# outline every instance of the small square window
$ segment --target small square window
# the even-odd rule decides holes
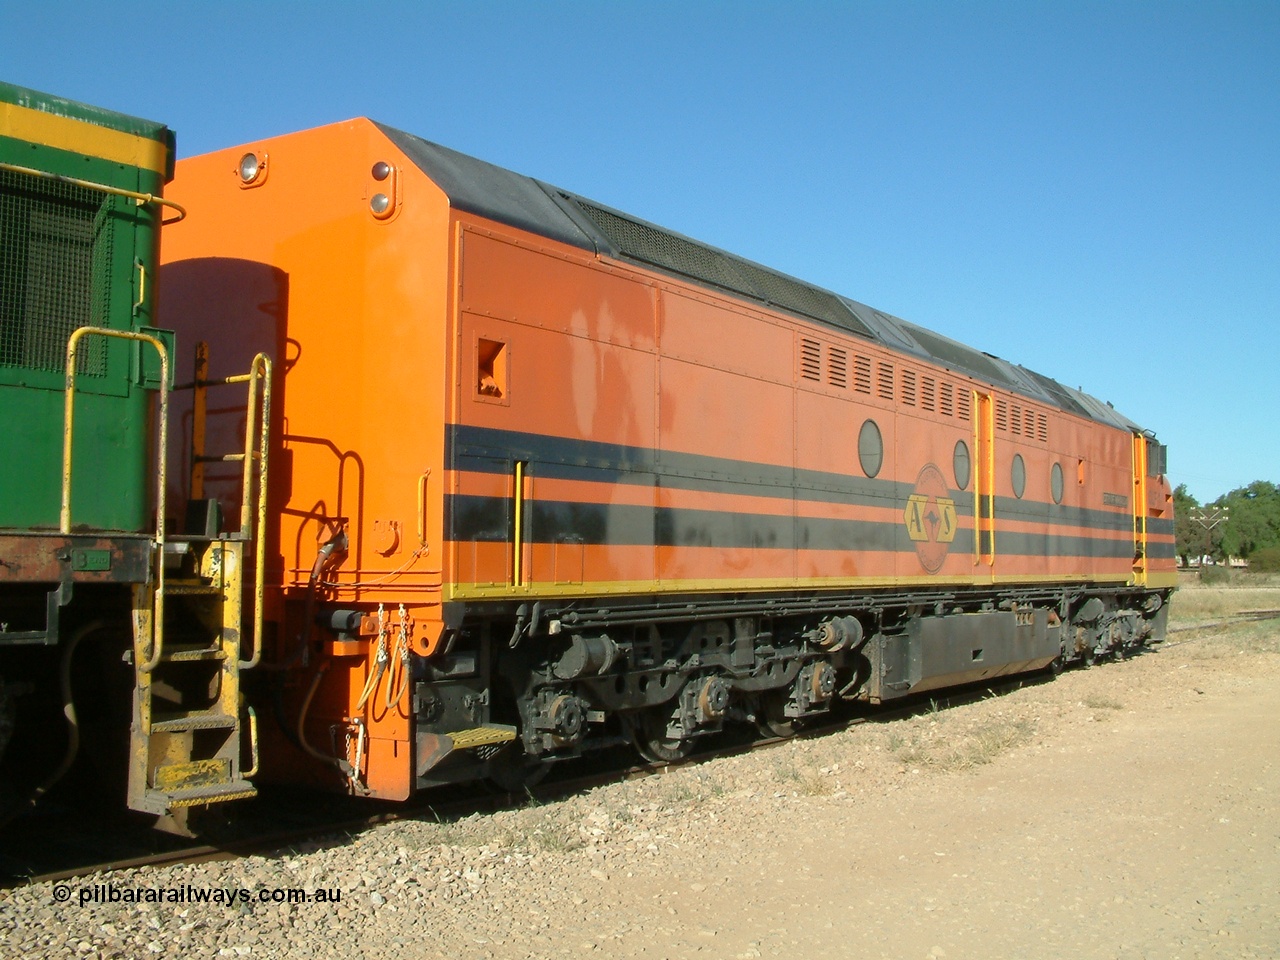
[[[501,400],[507,399],[509,370],[507,343],[481,338],[477,341],[477,356],[476,393],[479,397]]]

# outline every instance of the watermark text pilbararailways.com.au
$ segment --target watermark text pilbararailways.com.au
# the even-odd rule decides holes
[[[94,904],[203,904],[227,905],[310,904],[339,904],[342,899],[342,891],[337,888],[318,887],[314,889],[266,887],[254,889],[183,884],[166,886],[108,883],[100,883],[76,887],[66,884],[58,884],[53,889],[53,899],[58,903],[76,902],[82,907]]]

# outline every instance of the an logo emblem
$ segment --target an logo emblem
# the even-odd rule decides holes
[[[908,499],[904,514],[904,519],[910,539],[914,542],[919,560],[928,573],[936,573],[941,569],[956,532],[956,508],[940,469],[931,463],[925,465],[919,473],[913,492]]]

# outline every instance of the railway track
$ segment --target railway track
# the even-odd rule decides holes
[[[1172,635],[1204,631],[1232,626],[1242,623],[1265,621],[1280,618],[1280,610],[1275,609],[1243,611],[1230,615],[1225,619],[1206,623],[1200,623],[1174,627],[1168,629],[1168,634]],[[1199,637],[1176,641],[1165,641],[1158,647],[1165,649],[1196,641]]]
[[[666,775],[678,769],[756,750],[767,750],[793,741],[826,737],[865,723],[885,723],[995,695],[1051,679],[1047,671],[951,691],[944,696],[921,695],[888,707],[846,707],[841,716],[829,722],[805,727],[791,737],[718,737],[716,743],[673,763],[643,764],[622,760],[623,750],[603,754],[604,762],[591,763],[588,757],[557,764],[546,781],[520,795],[492,789],[477,795],[474,784],[440,790],[401,804],[266,788],[258,799],[239,805],[235,820],[214,827],[209,838],[192,844],[132,822],[108,825],[106,833],[73,815],[46,818],[20,836],[0,835],[0,887],[69,880],[107,871],[131,870],[234,859],[336,834],[356,834],[384,823],[423,817],[444,821],[519,807],[531,802],[546,803],[613,782]],[[20,847],[9,849],[15,839]]]
[[[107,871],[139,869],[231,859],[285,847],[319,837],[346,834],[353,835],[388,822],[425,817],[445,821],[518,807],[530,802],[547,803],[612,782],[665,775],[680,768],[800,740],[828,736],[865,723],[889,723],[926,711],[957,705],[1050,679],[1048,671],[950,691],[944,696],[921,695],[887,707],[848,707],[833,721],[804,728],[791,737],[732,738],[729,734],[679,762],[637,765],[629,751],[604,752],[602,761],[583,758],[555,765],[547,781],[518,795],[491,788],[478,794],[472,785],[438,790],[406,803],[396,804],[267,787],[260,798],[238,806],[234,819],[214,827],[208,840],[192,844],[134,823],[97,824],[98,814],[88,823],[82,810],[45,818],[18,837],[11,830],[0,838],[0,887],[67,880]],[[1216,621],[1169,628],[1169,636],[1214,630],[1241,624],[1280,618],[1280,609],[1242,611]],[[1145,650],[1155,652],[1200,640],[1201,636],[1155,644]]]

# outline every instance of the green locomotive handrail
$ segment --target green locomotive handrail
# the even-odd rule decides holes
[[[157,349],[161,363],[158,441],[158,476],[156,510],[156,526],[153,542],[156,582],[152,632],[152,651],[150,657],[136,666],[141,673],[150,673],[160,663],[163,639],[164,573],[163,557],[165,534],[169,359],[166,345],[159,339],[147,334],[90,326],[85,326],[74,331],[68,339],[65,385],[60,533],[71,534],[71,492],[74,415],[74,396],[78,346],[82,338],[95,335],[149,343]]]

